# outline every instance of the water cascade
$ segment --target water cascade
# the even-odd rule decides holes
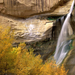
[[[59,36],[56,49],[54,57],[55,61],[56,59],[56,63],[57,65],[61,64],[61,63],[67,54],[70,49],[70,48],[69,44],[73,41],[71,40],[67,41],[66,39],[71,35],[73,34],[73,31],[69,22],[70,21],[70,17],[74,6],[74,0],[72,4],[72,5],[68,14],[64,22]],[[63,18],[62,16],[61,20]]]

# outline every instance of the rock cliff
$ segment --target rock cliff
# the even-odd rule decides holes
[[[60,19],[57,19],[55,23],[53,20],[47,20],[47,15],[48,16],[53,16],[64,15],[68,13],[69,11],[73,0],[0,0],[0,25],[3,25],[7,27],[8,26],[10,26],[12,31],[14,30],[15,42],[15,43],[26,42],[27,44],[28,49],[30,47],[29,43],[32,42],[31,45],[32,48],[34,48],[34,52],[37,56],[37,54],[41,54],[43,60],[45,60],[51,55],[52,55],[55,50],[57,38],[58,38],[62,25],[64,21],[62,23]],[[75,48],[74,48],[71,53],[72,54],[68,54],[68,56],[66,60],[65,61],[65,68],[71,70],[68,73],[68,75],[73,75],[75,74],[74,70],[75,68],[74,63],[75,55],[74,57],[75,52]],[[71,22],[72,22],[71,24],[74,31],[75,34],[75,29],[74,25],[75,23],[74,21],[75,17],[73,17],[74,15],[71,18]],[[29,17],[35,15],[41,15],[37,17],[37,16],[29,18],[26,17]],[[26,19],[22,19],[24,18],[28,18]],[[71,13],[74,14],[74,13],[75,12]],[[10,17],[8,16],[9,14],[10,16]],[[46,17],[42,17],[45,16],[46,16]],[[75,41],[75,39],[74,41],[73,44]],[[18,18],[15,18],[16,17]]]
[[[30,18],[24,19],[18,19],[12,18],[1,16],[0,17],[0,24],[6,26],[10,26],[11,27],[11,31],[14,31],[15,41],[16,43],[25,42],[33,42],[31,41],[35,42],[46,39],[47,38],[51,38],[53,23],[53,21],[51,21],[47,20],[44,16],[44,18],[35,16]]]
[[[55,14],[59,14],[62,15],[63,13],[64,11],[64,14],[67,14],[69,9],[71,5],[72,0],[0,0],[0,13],[9,15],[17,17],[25,18],[33,15],[44,14],[49,13],[50,16],[50,12],[51,14],[52,15],[51,11],[52,12],[56,12],[54,13],[52,14],[54,15]],[[58,10],[54,10],[58,7],[59,7]],[[63,5],[65,5],[65,4],[67,5],[65,6],[63,8]],[[67,4],[65,3],[68,2],[70,3]],[[63,12],[61,10],[62,7]]]

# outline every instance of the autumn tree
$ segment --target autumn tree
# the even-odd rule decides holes
[[[0,26],[0,73],[2,74],[6,73],[10,70],[13,69],[14,65],[13,67],[14,62],[13,64],[14,59],[14,55],[11,53],[13,49],[12,44],[13,39],[11,38],[12,36],[10,30],[10,28],[8,27],[6,28],[2,26]]]
[[[5,28],[1,26],[0,27],[0,75],[9,74],[9,73],[19,75],[67,75],[67,72],[66,72],[64,67],[63,66],[59,67],[54,63],[52,62],[54,61],[48,62],[44,63],[46,64],[43,63],[40,55],[35,56],[34,52],[33,54],[33,49],[28,50],[26,47],[26,44],[24,43],[20,43],[18,47],[14,47],[12,46],[13,40],[13,38],[11,34],[13,33],[10,32],[10,28],[9,27]]]

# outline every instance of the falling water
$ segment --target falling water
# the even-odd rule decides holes
[[[56,59],[56,63],[57,65],[61,64],[61,63],[65,57],[69,50],[69,45],[72,41],[73,40],[68,41],[66,40],[68,36],[72,35],[73,33],[73,31],[71,27],[69,22],[70,18],[70,16],[72,12],[74,5],[74,0],[71,7],[71,8],[63,24],[63,27],[62,28],[59,36],[57,45],[54,57],[55,61]]]

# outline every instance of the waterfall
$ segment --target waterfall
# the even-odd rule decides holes
[[[74,0],[71,6],[70,10],[64,22],[59,36],[56,49],[54,56],[55,61],[56,59],[56,63],[57,65],[61,64],[61,63],[65,57],[69,50],[69,44],[73,41],[71,40],[67,41],[67,39],[66,41],[67,37],[73,34],[73,31],[71,27],[69,22],[70,20],[70,16],[72,12],[74,5]]]

